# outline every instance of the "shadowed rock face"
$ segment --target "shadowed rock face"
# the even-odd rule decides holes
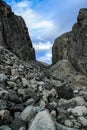
[[[72,31],[70,33],[66,33],[56,39],[53,46],[53,63],[57,63],[56,62],[62,59],[69,59],[69,60],[72,64],[73,66],[74,64],[75,68],[81,71],[86,74],[87,74],[87,9],[81,9],[79,12],[77,23],[73,26]]]
[[[28,30],[24,21],[22,17],[14,15],[14,14],[11,9],[11,7],[1,0],[0,3],[0,45],[2,45],[6,47],[8,49],[13,52],[17,55],[22,59],[26,61],[33,60],[35,60],[35,52],[33,47],[32,44],[30,37],[28,33]]]

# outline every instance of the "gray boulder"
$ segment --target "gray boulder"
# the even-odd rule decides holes
[[[28,30],[24,21],[22,17],[14,15],[14,14],[11,9],[11,7],[4,2],[5,1],[0,0],[0,45],[2,45],[6,47],[8,49],[14,53],[22,59],[26,61],[33,60],[35,60],[35,52],[33,47],[32,44],[30,37],[28,33]]]
[[[35,116],[37,112],[37,108],[32,106],[27,106],[21,114],[21,119],[24,121],[30,121],[33,117],[34,119],[34,115]]]
[[[0,130],[12,130],[9,126],[5,125],[1,126],[0,125]]]
[[[0,82],[3,82],[7,80],[7,76],[3,73],[0,73]]]
[[[55,125],[54,127],[54,122],[52,120],[50,115],[48,111],[44,110],[45,111],[42,111],[37,114],[30,127],[28,130],[56,130]]]
[[[83,116],[83,115],[86,116],[87,114],[87,110],[86,106],[78,106],[72,109],[71,108],[67,110],[70,112],[76,117]]]
[[[60,79],[61,81],[62,82],[60,86],[62,86],[62,85],[67,83],[68,84],[74,88],[72,89],[78,89],[83,87],[81,86],[87,86],[87,78],[84,74],[77,72],[70,62],[71,61],[63,59],[59,61],[55,64],[53,65],[49,68],[49,70],[50,74],[55,78],[55,82],[53,82],[53,86],[54,85],[59,87],[58,83]]]
[[[71,128],[60,124],[61,123],[56,123],[56,129],[59,130],[79,130],[75,128]]]
[[[72,98],[73,98],[73,90],[71,86],[67,84],[68,85],[61,86],[63,87],[58,87],[57,89],[59,98],[61,98],[68,99],[68,100]]]

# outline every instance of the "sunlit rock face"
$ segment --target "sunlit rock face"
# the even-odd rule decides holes
[[[61,37],[56,38],[54,44],[52,48],[52,60],[53,64],[60,60],[64,59],[68,59],[68,58],[69,44],[70,46],[69,41],[70,33],[66,33],[60,36]]]
[[[22,17],[18,16],[17,16],[12,12],[11,7],[1,0],[0,3],[0,45],[2,45],[6,47],[8,49],[13,52],[17,55],[22,59],[26,61],[35,60],[35,52],[33,47],[32,44],[30,37],[28,33],[28,30],[24,21]]]
[[[67,59],[71,62],[74,67],[75,65],[75,68],[81,71],[86,74],[87,74],[87,9],[82,9],[79,11],[78,20],[77,18],[77,23],[75,24],[74,25],[71,32],[67,33],[64,34],[56,39],[54,43],[52,52],[53,54],[51,55],[53,55],[52,59],[53,63],[55,63],[60,60],[63,59]]]

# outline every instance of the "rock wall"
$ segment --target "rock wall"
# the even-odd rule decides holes
[[[53,57],[52,59],[53,63],[55,63],[60,60],[63,59],[69,59],[69,60],[75,68],[81,71],[86,74],[87,74],[87,9],[81,9],[79,12],[77,23],[73,26],[72,31],[70,33],[66,33],[55,40],[53,47],[53,49],[52,53]]]
[[[68,59],[68,53],[69,45],[69,41],[70,33],[66,33],[57,38],[56,39],[52,48],[52,56],[53,54],[52,60],[53,64],[62,59]]]
[[[35,52],[33,47],[32,44],[30,37],[28,33],[28,30],[24,21],[22,17],[18,16],[17,16],[12,12],[11,7],[1,0],[0,3],[0,45],[2,45],[6,47],[8,49],[13,52],[17,55],[22,59],[26,61],[33,60],[35,60]]]
[[[78,69],[79,69],[86,74],[87,74],[87,9],[81,9],[78,16],[78,20],[76,24],[73,26],[72,31],[72,36],[70,40],[70,46],[69,59],[74,66]]]

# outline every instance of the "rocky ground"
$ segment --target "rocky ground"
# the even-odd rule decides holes
[[[31,62],[27,63],[21,60],[15,55],[1,46],[0,47],[0,130],[87,130],[87,88],[85,85],[81,87],[78,90],[75,86],[74,88],[72,82],[70,83],[65,77],[61,77],[61,75],[64,71],[65,76],[64,67],[62,63],[62,67],[59,63],[59,61],[56,65],[48,67],[38,62]],[[60,73],[58,77],[57,75],[57,71],[55,71],[55,67],[57,67],[61,66]],[[70,68],[65,72],[71,73]],[[67,61],[63,61],[61,62],[67,63]],[[83,80],[84,82],[84,77]]]

